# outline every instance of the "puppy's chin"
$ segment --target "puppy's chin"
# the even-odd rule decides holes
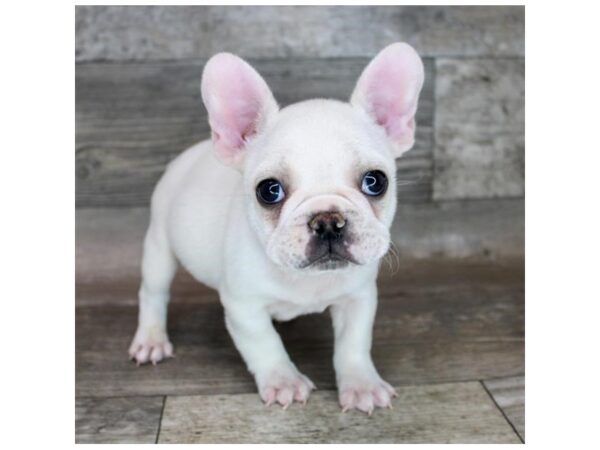
[[[333,271],[345,269],[357,264],[355,261],[337,254],[332,254],[328,253],[311,260],[307,260],[301,268],[299,269],[307,271],[316,271],[320,272],[325,271]]]
[[[327,255],[315,260],[306,260],[298,264],[287,264],[280,261],[273,261],[279,266],[298,273],[308,273],[340,272],[350,268],[359,266],[360,265],[346,259],[332,255]]]

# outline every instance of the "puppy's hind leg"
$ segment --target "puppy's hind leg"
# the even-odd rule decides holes
[[[156,223],[151,222],[145,238],[142,262],[142,280],[139,292],[139,308],[138,327],[129,350],[130,358],[135,360],[138,365],[148,362],[155,364],[166,358],[173,356],[173,348],[167,334],[167,310],[170,294],[170,286],[177,268],[177,262],[171,250],[165,233]]]

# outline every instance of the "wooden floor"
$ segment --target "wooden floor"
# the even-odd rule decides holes
[[[261,403],[252,380],[225,329],[223,315],[216,293],[194,282],[184,274],[179,274],[173,288],[173,299],[170,307],[169,330],[177,357],[159,365],[138,367],[127,359],[127,348],[136,326],[138,278],[84,281],[77,284],[76,319],[76,442],[81,443],[163,442],[174,443],[360,443],[441,442],[518,443],[524,441],[524,276],[522,262],[509,264],[427,263],[403,264],[394,274],[385,272],[380,278],[380,303],[374,332],[373,357],[382,376],[399,390],[392,410],[378,410],[370,417],[358,412],[341,413],[337,404],[332,359],[332,331],[328,313],[306,316],[277,326],[293,360],[319,387],[305,407],[295,404],[286,411],[274,406],[267,408]]]

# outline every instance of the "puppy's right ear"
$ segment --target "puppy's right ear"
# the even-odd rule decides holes
[[[242,166],[248,142],[263,130],[268,121],[278,110],[277,104],[265,81],[250,65],[240,58],[230,53],[219,53],[211,58],[205,66],[201,83],[201,94],[208,113],[214,147],[218,158],[227,164],[238,168]]]

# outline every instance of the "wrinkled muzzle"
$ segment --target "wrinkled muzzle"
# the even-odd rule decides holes
[[[287,211],[281,216],[278,224],[267,243],[267,254],[275,263],[289,268],[309,270],[333,270],[355,265],[364,265],[379,259],[386,253],[389,247],[390,237],[388,228],[375,218],[371,210],[363,211],[344,197],[328,195],[316,197],[303,202],[292,211]]]

